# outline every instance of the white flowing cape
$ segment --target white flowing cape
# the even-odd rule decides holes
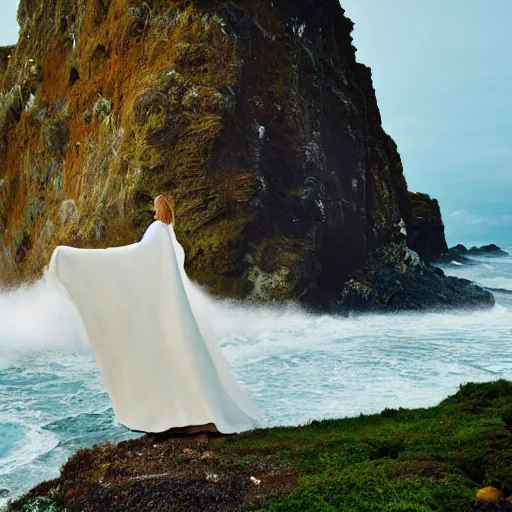
[[[234,433],[254,428],[259,409],[239,386],[233,376],[208,318],[206,301],[203,295],[189,280],[184,270],[184,250],[175,237],[173,227],[156,220],[147,230],[141,242],[123,247],[104,249],[77,249],[60,245],[53,253],[46,277],[59,286],[75,305],[81,317],[104,383],[112,401],[117,420],[132,430],[157,433],[176,427],[214,423],[221,433]]]

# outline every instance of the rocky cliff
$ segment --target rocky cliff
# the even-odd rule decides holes
[[[0,243],[3,281],[37,277],[57,244],[95,248],[136,242],[152,219],[152,196],[167,191],[174,196],[178,220],[175,231],[187,254],[187,273],[217,295],[268,301],[292,299],[320,306],[331,305],[352,275],[384,250],[386,264],[401,274],[408,268],[404,231],[412,222],[411,207],[396,143],[383,131],[369,68],[356,62],[351,36],[352,24],[336,0],[264,1],[258,0],[149,0],[21,0],[18,15],[21,31],[17,46],[0,50]]]
[[[417,252],[424,261],[429,262],[438,261],[442,255],[448,251],[448,248],[445,237],[445,227],[442,218],[438,201],[425,194],[411,192],[409,195],[412,208],[412,220],[408,228],[408,244],[410,248]]]

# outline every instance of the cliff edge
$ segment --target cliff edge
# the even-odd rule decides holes
[[[60,477],[40,485],[7,507],[7,512],[24,512],[28,510],[138,512],[143,510],[197,512],[253,511],[292,512],[372,511],[391,512],[424,512],[437,509],[445,512],[512,511],[512,407],[512,383],[502,380],[490,383],[465,384],[457,393],[431,409],[386,409],[380,414],[312,422],[306,426],[263,429],[232,436],[155,439],[148,436],[114,445],[101,445],[79,451],[62,467]]]

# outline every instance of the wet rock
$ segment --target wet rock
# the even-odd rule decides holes
[[[366,312],[403,311],[409,310],[422,311],[433,309],[471,308],[492,307],[495,303],[494,296],[488,291],[476,285],[468,280],[440,275],[437,269],[425,267],[420,271],[409,271],[401,273],[392,268],[386,267],[371,271],[359,281],[350,280],[341,295],[341,301],[332,308],[345,312],[354,311]]]
[[[474,246],[470,248],[467,252],[467,254],[472,255],[495,256],[506,256],[509,254],[495,244],[490,244],[479,247]]]
[[[379,254],[372,254],[365,268],[353,274],[352,279],[347,282],[339,300],[331,301],[331,309],[343,312],[356,311],[365,312],[400,311],[411,310],[420,311],[430,309],[472,308],[491,307],[496,303],[493,294],[468,280],[445,276],[441,269],[422,263],[408,261],[400,256],[401,251],[407,252],[406,244],[395,243],[387,248],[387,255],[383,255],[382,248]]]
[[[462,244],[459,244],[455,246],[451,248],[450,247],[450,251],[455,251],[462,255],[467,254],[468,251],[466,247]]]
[[[443,263],[450,263],[455,262],[465,264],[471,263],[471,260],[467,257],[468,251],[465,246],[460,244],[456,246],[449,249],[438,258],[436,262]]]
[[[467,256],[484,256],[488,257],[497,256],[508,256],[509,254],[495,244],[491,244],[479,247],[474,246],[468,249],[462,244],[459,244],[449,249],[439,257],[438,261],[442,263],[449,263],[453,261],[466,264],[471,264],[472,260]]]

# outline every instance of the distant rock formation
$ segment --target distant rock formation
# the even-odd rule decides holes
[[[472,255],[498,256],[508,256],[509,254],[498,246],[494,244],[490,244],[479,247],[474,246],[467,250],[467,254]]]
[[[471,263],[471,259],[467,256],[484,256],[488,257],[499,256],[508,256],[509,254],[495,244],[491,244],[478,247],[474,246],[468,249],[462,244],[459,244],[449,249],[439,257],[437,261],[444,263],[449,263],[454,261],[460,263]]]
[[[260,301],[294,300],[324,309],[338,303],[346,284],[359,270],[384,263],[401,274],[417,271],[408,264],[405,230],[427,262],[440,248],[440,240],[415,220],[396,144],[383,130],[369,68],[357,62],[350,34],[353,26],[337,0],[256,2],[247,0],[220,1],[186,0],[171,2],[124,0],[77,2],[70,0],[21,0],[17,18],[21,28],[18,45],[0,50],[0,251],[3,255],[2,281],[37,277],[58,243],[80,247],[106,247],[136,242],[152,219],[152,197],[163,191],[174,194],[177,216],[176,232],[187,253],[186,271],[215,295]]]
[[[440,208],[437,200],[431,198],[426,194],[410,192],[409,196],[412,208],[412,220],[410,224],[407,228],[408,238],[408,246],[413,250],[417,252],[424,261],[428,263],[436,261],[440,258],[442,254],[448,251],[445,235],[445,227],[442,220]]]

